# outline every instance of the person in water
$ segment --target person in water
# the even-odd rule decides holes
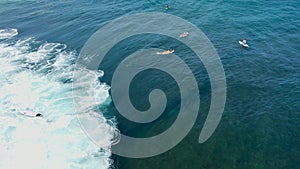
[[[249,45],[247,43],[247,39],[245,37],[242,41],[238,41],[240,42],[238,43],[244,47],[249,47]]]
[[[182,38],[188,36],[190,34],[187,32],[182,32],[184,33],[180,34],[180,38]]]
[[[166,50],[168,51],[159,52],[155,53],[158,55],[162,54],[163,55],[170,54],[174,52],[174,50],[170,48],[171,49]]]
[[[166,10],[170,8],[168,4],[166,4],[165,7]]]
[[[39,113],[37,113],[35,117],[42,117],[43,115]]]

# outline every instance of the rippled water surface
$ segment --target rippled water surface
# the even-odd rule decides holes
[[[80,1],[71,0],[61,1],[40,0],[36,1],[0,0],[0,153],[0,168],[47,168],[107,168],[111,166],[122,169],[165,169],[234,168],[295,169],[300,168],[300,99],[300,2],[296,0],[278,1],[273,0],[251,1],[229,0],[210,1],[194,0],[180,1],[138,0],[96,1],[92,0]],[[202,30],[212,42],[220,57],[225,71],[227,84],[227,102],[221,122],[212,137],[205,143],[199,145],[197,141],[209,108],[211,95],[209,78],[202,63],[185,47],[173,39],[156,35],[141,35],[132,37],[118,44],[107,56],[102,67],[104,73],[89,72],[85,75],[94,80],[100,77],[101,83],[94,84],[98,99],[97,105],[88,105],[92,107],[99,107],[99,110],[91,110],[87,106],[88,113],[99,119],[99,123],[103,132],[103,141],[100,147],[92,143],[82,131],[76,118],[71,89],[72,73],[77,56],[87,39],[102,26],[119,17],[131,14],[150,11],[169,13],[180,17],[192,23]],[[120,61],[136,50],[151,47],[159,47],[165,49],[172,47],[182,59],[189,65],[197,80],[200,92],[201,102],[197,123],[186,138],[172,150],[158,156],[144,159],[131,159],[111,155],[110,147],[114,139],[116,128],[130,136],[145,137],[157,134],[168,128],[175,119],[179,109],[180,99],[178,88],[172,78],[163,72],[153,70],[143,72],[136,77],[130,88],[131,101],[139,110],[146,110],[149,106],[147,100],[147,92],[155,88],[163,88],[169,98],[165,112],[160,118],[152,123],[144,125],[131,122],[119,115],[110,99],[109,87],[112,74]],[[28,118],[19,113],[26,110],[42,112],[43,118]],[[237,42],[243,38],[247,38],[250,48],[242,48]],[[170,4],[170,9],[164,10],[165,3]]]

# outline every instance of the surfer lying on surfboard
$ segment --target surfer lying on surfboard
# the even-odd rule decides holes
[[[23,111],[17,111],[23,115],[30,117],[42,117],[43,115],[42,114],[35,111],[25,110],[21,110]]]
[[[181,33],[179,37],[182,38],[188,36],[190,34],[187,32],[183,32],[182,35]]]
[[[155,53],[158,55],[162,54],[163,55],[170,54],[174,52],[174,50],[170,49],[166,50],[168,51],[159,52]]]

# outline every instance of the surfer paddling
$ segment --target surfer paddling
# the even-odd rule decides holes
[[[20,113],[25,116],[32,117],[43,117],[43,114],[39,113],[35,111],[25,110],[21,111],[17,111]]]
[[[158,55],[164,55],[173,53],[175,51],[172,49],[168,49],[167,51],[159,52],[155,53]]]
[[[187,32],[183,32],[182,35],[181,33],[179,37],[182,38],[188,36],[190,34]]]

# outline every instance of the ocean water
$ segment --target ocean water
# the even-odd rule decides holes
[[[6,169],[31,168],[87,168],[154,169],[169,169],[177,168],[198,169],[202,168],[217,169],[221,168],[294,169],[300,168],[300,36],[300,2],[296,0],[278,1],[273,0],[251,1],[208,0],[167,1],[153,0],[131,1],[119,0],[115,1],[75,0],[54,1],[46,0],[33,1],[25,0],[0,0],[0,168]],[[140,12],[160,12],[172,14],[191,22],[204,32],[217,50],[225,71],[227,84],[227,101],[221,122],[212,137],[203,144],[197,142],[202,127],[208,112],[211,98],[210,83],[207,73],[202,63],[194,57],[192,53],[173,39],[156,35],[138,35],[118,44],[106,57],[100,71],[95,72],[86,70],[84,76],[91,80],[97,102],[81,109],[86,113],[78,112],[80,115],[98,119],[101,130],[101,145],[96,145],[85,135],[78,122],[72,94],[72,74],[76,60],[81,49],[90,36],[103,26],[116,18]],[[119,131],[128,135],[138,137],[149,137],[162,132],[174,122],[178,113],[180,102],[180,95],[173,79],[165,73],[153,70],[139,74],[130,87],[131,102],[140,110],[145,110],[150,107],[146,96],[153,88],[162,88],[168,97],[168,103],[163,115],[157,120],[148,124],[137,124],[123,118],[116,109],[112,100],[109,88],[113,72],[122,59],[132,52],[142,48],[157,47],[167,49],[171,46],[190,67],[196,78],[200,92],[201,103],[198,118],[192,130],[182,142],[167,152],[154,157],[142,159],[133,159],[112,155],[111,146],[117,140],[116,135]],[[29,118],[19,113],[26,110],[41,112],[44,116],[40,118]],[[246,37],[251,48],[242,48],[237,42]],[[91,96],[82,92],[82,100]],[[170,6],[169,11],[163,8],[167,2]],[[96,107],[100,109],[89,109]]]

